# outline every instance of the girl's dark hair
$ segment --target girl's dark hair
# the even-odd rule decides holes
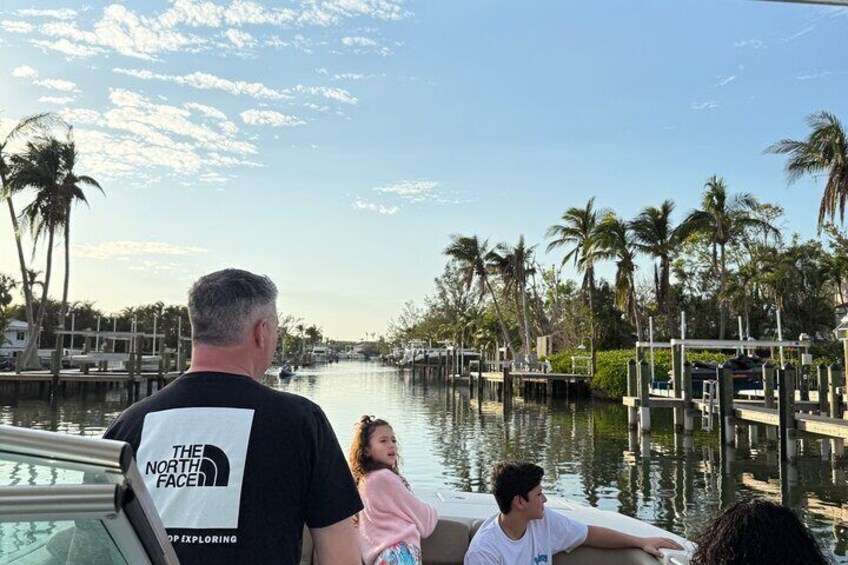
[[[355,426],[355,431],[349,454],[349,463],[355,482],[358,486],[363,477],[373,470],[388,469],[400,476],[398,467],[399,463],[399,457],[395,458],[395,466],[387,466],[368,457],[367,450],[373,431],[380,426],[392,427],[387,421],[368,415],[363,415]]]
[[[772,502],[757,500],[731,504],[707,526],[697,541],[698,546],[689,565],[824,565],[830,563],[809,530],[805,527],[791,510]]]

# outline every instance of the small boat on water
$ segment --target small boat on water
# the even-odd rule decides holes
[[[274,376],[280,379],[285,379],[289,378],[295,374],[295,372],[290,365],[286,364],[280,365],[272,365],[266,370],[265,374],[269,376]]]

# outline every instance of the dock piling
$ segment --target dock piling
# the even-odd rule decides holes
[[[795,421],[794,415],[795,399],[795,368],[791,364],[777,370],[778,382],[778,408],[781,463],[789,463],[795,460],[797,453]]]
[[[639,423],[642,434],[649,434],[651,430],[650,387],[650,370],[647,362],[644,358],[639,361],[637,371],[639,387]]]
[[[735,445],[734,417],[733,416],[733,377],[731,368],[727,363],[722,363],[717,367],[718,385],[718,398],[720,433],[720,441],[722,445]]]
[[[637,364],[634,358],[628,361],[627,368],[628,372],[627,389],[627,395],[630,397],[639,396],[639,393],[637,377]],[[628,426],[630,430],[637,430],[639,422],[638,413],[639,408],[635,406],[628,406]]]
[[[836,419],[842,419],[844,412],[841,405],[841,398],[839,394],[839,387],[844,387],[844,376],[842,368],[839,364],[835,363],[828,366],[828,399],[829,417]],[[844,456],[844,438],[831,438],[830,443],[832,457],[835,462],[841,460]]]
[[[764,402],[764,407],[772,409],[775,407],[774,389],[775,377],[775,367],[769,363],[765,363],[762,367]],[[772,426],[766,426],[766,438],[768,443],[773,445],[777,443],[778,439],[777,429]]]

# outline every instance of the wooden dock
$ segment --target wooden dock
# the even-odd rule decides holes
[[[509,365],[481,362],[479,358],[470,360],[467,364],[452,356],[439,354],[424,357],[423,361],[413,362],[408,366],[414,374],[423,374],[427,378],[436,378],[455,386],[460,383],[465,384],[472,390],[476,389],[479,395],[483,389],[489,387],[502,402],[510,402],[515,395],[528,396],[539,396],[546,399],[554,396],[558,390],[581,385],[586,391],[592,382],[589,374],[546,372],[539,370],[513,370]]]
[[[129,403],[139,399],[143,385],[148,396],[155,390],[161,389],[182,373],[175,371],[142,372],[138,373],[131,371],[104,371],[62,370],[57,372],[52,370],[41,370],[43,371],[0,372],[0,386],[10,386],[17,391],[22,386],[30,384],[38,385],[39,389],[45,392],[49,391],[52,399],[56,399],[60,393],[66,393],[71,386],[84,391],[90,386],[126,387]]]
[[[675,432],[692,433],[695,417],[700,417],[705,427],[710,430],[714,420],[723,445],[735,446],[741,427],[748,426],[752,437],[756,436],[758,426],[765,426],[767,439],[779,444],[781,463],[794,461],[797,453],[797,440],[802,434],[822,441],[822,452],[832,458],[834,462],[841,462],[844,456],[844,444],[848,437],[848,393],[842,367],[837,364],[817,367],[814,376],[817,390],[807,390],[798,384],[805,381],[799,378],[797,369],[791,365],[778,368],[768,365],[762,366],[762,390],[734,393],[732,369],[728,366],[720,365],[709,389],[702,399],[693,399],[692,392],[691,364],[681,364],[679,351],[673,350],[671,379],[673,386],[669,395],[657,395],[650,387],[650,368],[645,360],[628,362],[628,394],[621,402],[628,407],[628,416],[631,429],[639,429],[645,434],[651,433],[651,409],[674,409]]]

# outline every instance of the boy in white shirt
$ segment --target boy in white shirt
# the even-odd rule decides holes
[[[542,491],[541,480],[545,471],[537,465],[525,463],[499,463],[494,468],[492,478],[492,488],[500,510],[498,514],[486,520],[474,536],[464,559],[464,565],[539,565],[552,563],[553,555],[562,551],[569,552],[578,546],[585,545],[598,548],[639,548],[657,557],[661,557],[660,548],[683,549],[680,545],[670,539],[657,537],[639,537],[597,526],[588,526],[559,513],[544,509],[546,498]]]

